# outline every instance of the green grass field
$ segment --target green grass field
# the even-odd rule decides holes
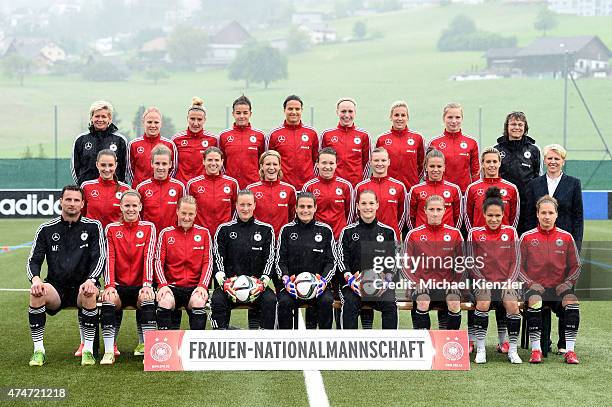
[[[421,131],[427,140],[441,132],[441,107],[450,100],[461,101],[465,107],[464,131],[478,138],[478,106],[483,108],[482,145],[491,145],[501,132],[505,115],[514,109],[527,112],[532,134],[541,146],[562,140],[563,80],[513,79],[458,82],[448,80],[453,75],[486,66],[481,52],[438,53],[434,48],[440,33],[457,14],[467,14],[475,20],[478,28],[517,36],[522,47],[540,35],[532,26],[540,7],[503,5],[495,3],[475,6],[455,6],[419,9],[332,21],[340,37],[350,36],[354,21],[366,20],[369,32],[380,31],[384,36],[377,40],[316,46],[307,52],[289,57],[289,79],[272,83],[268,91],[257,85],[245,90],[243,82],[230,82],[225,71],[219,70],[197,73],[176,73],[156,86],[137,74],[125,82],[86,82],[77,77],[28,77],[24,88],[9,78],[0,78],[0,136],[4,142],[0,158],[19,157],[29,145],[34,153],[41,142],[47,155],[53,154],[53,104],[59,105],[59,154],[68,158],[74,137],[86,127],[89,104],[101,98],[113,101],[122,120],[122,126],[131,130],[131,121],[139,105],[156,105],[172,119],[179,130],[185,125],[185,110],[193,95],[203,96],[209,109],[207,128],[216,133],[225,127],[226,108],[242,91],[252,98],[254,105],[253,125],[267,131],[282,122],[281,102],[287,94],[296,93],[305,98],[305,122],[310,123],[310,106],[315,106],[314,125],[319,131],[335,125],[335,102],[339,96],[352,95],[358,100],[358,124],[375,136],[389,128],[388,107],[396,99],[406,99],[411,107],[411,128]],[[568,148],[599,149],[601,144],[574,90],[569,91]],[[597,35],[612,48],[612,17],[591,17],[559,16],[559,26],[548,35]],[[578,81],[604,135],[612,126],[612,118],[608,113],[608,97],[612,90],[612,81],[591,79]],[[603,154],[571,153],[570,159],[590,158],[599,159]],[[268,38],[279,35],[275,32],[253,33],[257,38]]]
[[[79,341],[75,311],[64,311],[54,317],[48,317],[45,340],[48,362],[41,368],[32,368],[27,365],[32,349],[27,319],[27,293],[0,291],[0,329],[3,339],[4,356],[0,360],[0,387],[66,387],[70,393],[66,402],[75,405],[107,406],[116,404],[133,405],[192,405],[205,403],[212,406],[247,405],[308,405],[304,379],[301,371],[289,372],[185,372],[143,373],[140,358],[131,355],[136,339],[133,311],[126,312],[118,344],[122,354],[114,366],[80,367],[78,359],[71,356]],[[569,403],[581,406],[609,405],[612,400],[609,385],[612,379],[612,320],[608,316],[612,302],[582,301],[582,316],[577,349],[582,364],[576,366],[565,366],[559,356],[552,355],[540,366],[508,364],[502,355],[494,353],[496,338],[495,323],[491,321],[488,342],[488,364],[473,366],[471,372],[436,372],[334,371],[322,372],[325,387],[331,406],[404,405],[466,405],[478,400],[492,406],[523,405],[556,406]],[[6,247],[30,242],[40,221],[33,220],[2,220],[0,224],[0,267],[3,279],[0,288],[29,288],[24,268],[29,251],[24,248],[6,252]],[[586,242],[612,242],[612,221],[586,221]],[[611,257],[597,257],[609,267],[593,267],[590,272],[605,282],[612,283]],[[246,327],[246,312],[238,311],[233,314],[232,324]],[[400,328],[406,329],[411,327],[408,312],[401,312]],[[523,360],[528,358],[527,350],[520,350]]]

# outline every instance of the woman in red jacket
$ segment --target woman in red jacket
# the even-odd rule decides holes
[[[96,180],[86,181],[81,186],[85,194],[85,205],[82,212],[86,217],[100,221],[104,228],[112,222],[118,221],[121,217],[120,200],[123,193],[131,188],[123,182],[118,181],[116,174],[117,162],[117,155],[111,150],[108,149],[99,151],[96,162],[96,166],[99,172],[99,176]]]
[[[407,297],[413,299],[412,320],[414,329],[430,329],[431,325],[429,314],[430,308],[441,308],[448,311],[446,329],[453,330],[459,329],[461,322],[461,292],[457,284],[464,279],[464,271],[456,260],[463,256],[463,239],[459,230],[443,223],[443,219],[445,211],[445,201],[443,197],[438,195],[432,195],[427,198],[424,208],[427,219],[427,223],[411,230],[406,237],[404,245],[406,253],[410,258],[423,260],[417,265],[402,269],[405,277],[411,281],[413,289],[407,291]]]
[[[460,228],[462,219],[461,206],[461,192],[458,186],[444,179],[446,167],[445,162],[445,157],[441,151],[434,149],[430,149],[425,158],[425,181],[412,187],[408,193],[409,227],[412,229],[427,223],[427,217],[425,209],[425,203],[429,196],[436,195],[443,197],[445,208],[443,223],[453,227]]]
[[[196,199],[191,196],[184,196],[179,201],[177,210],[178,226],[173,226],[163,229],[159,234],[155,259],[155,269],[157,277],[160,283],[157,295],[158,307],[158,321],[159,329],[170,329],[172,322],[172,310],[185,308],[189,315],[190,328],[194,330],[204,330],[206,323],[206,315],[204,307],[208,298],[208,285],[212,274],[211,237],[207,229],[194,224],[197,211]]]
[[[204,129],[207,116],[207,112],[202,99],[198,97],[193,97],[187,113],[188,128],[174,135],[172,138],[178,152],[178,156],[177,160],[174,164],[176,171],[174,177],[185,184],[191,179],[198,176],[203,175],[205,171],[202,159],[203,153],[210,147],[218,146],[218,137]]]
[[[521,262],[521,278],[528,289],[525,296],[528,307],[526,314],[530,340],[532,349],[530,363],[542,363],[542,354],[540,341],[542,326],[541,306],[549,306],[556,315],[564,320],[566,346],[565,361],[569,364],[579,364],[578,359],[574,349],[580,320],[578,299],[574,293],[574,288],[579,277],[581,266],[577,247],[571,234],[561,229],[557,228],[555,224],[558,216],[558,204],[555,198],[545,195],[538,200],[536,205],[538,226],[522,235],[520,240]]]
[[[379,136],[376,143],[376,147],[382,147],[388,151],[391,164],[388,171],[390,176],[402,182],[407,190],[419,182],[423,171],[424,149],[424,142],[421,134],[408,128],[409,115],[408,106],[405,101],[396,101],[391,105],[389,118],[392,124],[391,130]]]
[[[111,223],[106,227],[107,251],[107,263],[104,275],[105,289],[102,295],[102,306],[101,321],[105,352],[100,364],[114,364],[115,356],[113,352],[116,326],[115,311],[127,306],[134,306],[142,310],[143,326],[143,331],[156,329],[155,307],[154,302],[155,296],[152,288],[153,276],[153,263],[156,233],[154,225],[149,222],[138,220],[142,207],[140,194],[134,190],[129,190],[123,194],[120,201],[122,217],[119,222]]]
[[[505,204],[503,200],[503,195],[498,187],[494,186],[487,190],[481,208],[485,221],[485,226],[472,228],[468,235],[467,242],[468,256],[474,259],[476,265],[472,270],[471,277],[472,291],[476,300],[476,309],[474,313],[474,331],[477,347],[475,363],[486,363],[486,355],[485,344],[488,325],[488,313],[491,307],[503,311],[505,319],[503,327],[504,337],[499,343],[505,343],[505,331],[507,326],[510,339],[507,350],[509,362],[518,364],[522,362],[517,352],[517,345],[521,322],[519,310],[519,299],[517,291],[520,287],[517,282],[519,270],[518,236],[514,227],[505,225],[503,221]],[[487,286],[490,282],[492,287]]]
[[[478,179],[480,171],[478,145],[476,141],[471,137],[462,133],[461,127],[463,118],[463,111],[461,105],[457,103],[449,103],[444,107],[443,114],[443,118],[445,129],[442,135],[435,137],[430,141],[429,146],[441,150],[446,159],[447,174],[446,179],[451,182],[458,185],[463,193],[469,184]]]

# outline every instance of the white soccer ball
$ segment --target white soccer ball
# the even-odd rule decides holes
[[[294,283],[296,287],[297,297],[304,300],[308,300],[313,299],[316,295],[316,286],[318,285],[318,281],[315,275],[311,273],[307,272],[303,272],[296,276]]]
[[[363,270],[361,281],[361,285],[363,293],[368,296],[379,296],[386,290],[381,287],[385,279],[383,273],[377,273],[371,269]]]
[[[252,301],[251,296],[251,291],[256,288],[256,284],[253,278],[246,275],[242,275],[237,277],[232,286],[237,301],[242,302],[248,302]]]

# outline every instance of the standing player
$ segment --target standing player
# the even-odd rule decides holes
[[[403,101],[396,101],[391,105],[389,118],[391,119],[392,126],[390,131],[379,136],[375,147],[383,147],[388,151],[391,162],[389,169],[389,175],[402,182],[407,190],[418,183],[423,172],[424,148],[423,138],[420,133],[413,131],[408,128],[409,115],[407,102]]]
[[[276,258],[276,268],[278,276],[284,287],[278,292],[278,328],[283,329],[291,329],[293,325],[293,312],[296,306],[303,303],[307,303],[317,309],[319,329],[331,329],[333,317],[333,295],[327,285],[334,276],[336,269],[336,256],[333,232],[329,226],[315,220],[314,215],[317,209],[315,196],[307,192],[300,192],[297,197],[296,212],[297,218],[283,227],[280,233]],[[308,272],[316,275],[318,279],[316,298],[307,301],[297,299],[297,293],[293,278],[303,272]]]
[[[497,187],[501,193],[504,204],[504,216],[502,220],[503,224],[512,226],[516,228],[518,223],[520,208],[520,197],[515,185],[499,177],[499,170],[501,163],[501,156],[499,151],[492,147],[486,147],[481,154],[482,178],[474,182],[468,186],[464,198],[465,219],[467,229],[484,226],[485,222],[485,218],[482,209],[482,205],[485,200],[486,191],[492,187]]]
[[[338,168],[336,151],[330,147],[326,147],[320,151],[317,161],[318,176],[304,184],[303,191],[310,192],[317,198],[317,210],[315,214],[315,219],[332,227],[334,233],[334,237],[337,241],[342,230],[353,217],[354,214],[353,189],[350,183],[346,180],[335,175],[337,166]]]
[[[142,206],[139,193],[134,190],[129,190],[123,194],[121,201],[122,221],[107,225],[105,233],[107,241],[107,263],[104,275],[105,283],[105,289],[102,295],[101,322],[105,352],[100,364],[113,364],[115,360],[115,355],[113,351],[115,340],[115,331],[121,329],[115,318],[115,311],[127,306],[133,306],[142,310],[143,326],[143,332],[156,329],[155,307],[154,303],[155,297],[152,286],[153,278],[153,263],[155,248],[155,227],[152,223],[138,220]]]
[[[251,103],[249,99],[243,95],[234,101],[232,107],[232,114],[235,121],[232,128],[224,131],[219,135],[219,146],[225,157],[225,173],[237,180],[240,188],[244,188],[248,185],[258,181],[259,157],[265,152],[265,136],[262,131],[251,127],[250,119],[252,114]]]
[[[221,169],[223,165],[223,156],[221,150],[216,147],[209,147],[204,154],[204,160],[205,174],[194,178],[189,181],[186,188],[187,194],[192,196],[196,199],[198,208],[196,219],[196,224],[203,226],[208,229],[211,234],[214,234],[220,224],[227,222],[232,218],[238,190],[238,184],[236,180],[228,176],[221,174]]]
[[[388,153],[384,148],[378,147],[373,150],[371,159],[372,177],[361,182],[354,188],[357,197],[363,190],[371,190],[375,192],[379,200],[379,209],[377,213],[378,220],[387,225],[393,228],[397,236],[401,236],[400,232],[405,222],[405,203],[406,191],[404,185],[399,181],[389,176],[388,171],[391,164]]]
[[[350,98],[340,98],[336,105],[336,113],[339,119],[338,127],[325,130],[320,136],[320,143],[321,149],[328,147],[333,148],[337,154],[337,175],[349,181],[353,187],[354,186],[369,176],[370,148],[370,141],[368,133],[364,130],[356,127],[354,121],[356,114],[356,103],[354,99]]]
[[[177,224],[177,203],[185,193],[185,186],[179,181],[170,177],[170,171],[173,165],[172,159],[173,155],[172,151],[164,144],[159,144],[153,148],[150,154],[151,158],[149,164],[152,169],[153,176],[137,185],[136,190],[141,194],[143,207],[142,212],[142,219],[150,222],[154,224],[157,231]]]
[[[193,97],[187,114],[188,128],[174,135],[172,139],[178,151],[178,160],[173,164],[176,168],[175,178],[185,184],[191,179],[204,174],[204,167],[202,161],[203,153],[210,147],[217,146],[218,142],[217,136],[204,130],[204,125],[206,121],[206,111],[203,100],[197,97]]]
[[[231,287],[237,276],[246,275],[256,278],[261,290],[260,294],[252,304],[260,311],[262,329],[275,329],[277,300],[275,294],[268,286],[274,262],[274,231],[271,225],[261,222],[254,217],[255,199],[252,192],[248,190],[243,190],[238,193],[238,198],[236,204],[237,218],[220,226],[214,238],[215,277],[219,285],[212,294],[211,302],[212,314],[211,323],[215,329],[226,329],[230,320],[231,310],[236,304],[236,300],[232,293]]]
[[[406,254],[411,257],[420,257],[424,259],[416,269],[403,269],[404,276],[414,284],[414,290],[407,290],[407,297],[413,299],[412,320],[414,329],[430,329],[431,325],[429,310],[433,308],[440,308],[447,312],[446,322],[446,329],[453,330],[459,329],[461,322],[461,292],[451,285],[464,279],[463,270],[454,261],[450,265],[448,261],[440,262],[435,259],[449,257],[456,259],[463,256],[463,239],[459,230],[443,223],[445,208],[445,199],[438,195],[431,195],[426,200],[424,209],[427,216],[427,223],[411,230],[407,235],[404,244]],[[450,288],[429,288],[426,284],[451,284]]]
[[[282,126],[272,130],[267,139],[267,149],[279,152],[281,156],[285,157],[282,168],[285,181],[294,186],[296,190],[300,190],[305,182],[314,177],[314,167],[319,149],[319,143],[316,131],[312,128],[303,124],[302,119],[303,103],[300,97],[295,95],[290,95],[285,100],[283,104],[285,116],[285,120]]]
[[[31,283],[28,314],[31,335],[34,345],[34,352],[29,362],[29,366],[41,366],[47,361],[43,341],[47,313],[54,315],[63,308],[77,306],[82,319],[84,334],[84,345],[81,362],[82,366],[95,364],[93,353],[93,342],[98,321],[98,313],[96,302],[99,291],[98,280],[104,266],[104,242],[100,222],[81,216],[84,194],[76,184],[63,187],[60,199],[61,215],[43,224],[38,228],[26,267],[27,275]],[[44,282],[41,278],[41,268],[46,257],[48,268],[47,277]]]
[[[445,156],[439,151],[435,149],[428,150],[425,160],[425,181],[412,187],[408,194],[408,199],[409,225],[410,229],[415,228],[427,223],[427,214],[425,210],[425,204],[429,196],[436,195],[443,196],[445,207],[443,223],[453,227],[460,228],[462,219],[461,202],[461,192],[458,186],[444,179],[445,172],[446,168],[445,163]]]
[[[542,167],[540,148],[535,144],[535,140],[528,135],[529,128],[525,114],[522,112],[512,112],[507,115],[504,125],[503,136],[497,139],[498,144],[494,147],[500,152],[502,159],[500,170],[500,176],[516,186],[520,195],[520,213],[517,228],[519,235],[527,230],[526,221],[528,213],[526,192],[529,181],[541,175]]]
[[[118,180],[116,175],[117,163],[117,155],[111,150],[102,150],[97,154],[96,165],[100,176],[94,180],[84,182],[81,186],[85,195],[85,201],[83,209],[83,213],[86,217],[100,221],[104,229],[109,223],[118,221],[121,216],[120,201],[122,193],[130,189],[128,185]]]
[[[460,104],[456,103],[449,103],[444,107],[443,114],[443,118],[445,129],[442,135],[435,137],[430,141],[429,146],[441,151],[445,157],[447,170],[446,175],[447,180],[459,186],[462,192],[465,192],[469,184],[477,180],[480,174],[478,143],[471,137],[462,133],[461,127],[463,118],[463,110]]]
[[[185,196],[180,199],[176,212],[178,220],[178,226],[171,226],[164,229],[160,232],[157,244],[155,260],[155,269],[159,285],[157,296],[158,307],[157,312],[157,322],[160,330],[171,329],[180,329],[172,326],[172,311],[181,308],[185,308],[189,314],[190,330],[204,330],[206,323],[206,314],[204,308],[208,299],[208,287],[212,273],[212,246],[210,234],[207,229],[194,224],[196,213],[196,200],[190,196]]]
[[[257,219],[273,226],[277,238],[281,228],[295,217],[296,190],[293,186],[282,181],[283,177],[282,164],[281,157],[279,153],[273,150],[269,150],[260,156],[259,163],[260,167],[259,174],[261,181],[251,184],[246,188],[253,192],[256,201],[255,214]]]
[[[563,322],[565,332],[566,352],[564,357],[567,364],[579,364],[578,359],[574,349],[580,320],[578,300],[573,290],[580,274],[581,266],[577,247],[571,234],[555,226],[558,215],[558,205],[556,200],[548,194],[538,200],[536,204],[538,226],[522,235],[520,241],[521,278],[529,289],[524,296],[528,306],[526,315],[532,352],[529,363],[542,363],[542,354],[540,341],[542,326],[542,307],[548,305]]]
[[[116,171],[118,180],[122,182],[126,182],[127,148],[127,138],[119,132],[117,127],[112,123],[113,107],[109,102],[103,101],[95,101],[90,108],[90,118],[89,131],[81,134],[74,140],[71,164],[72,177],[77,185],[81,185],[83,182],[96,179],[98,175],[96,166],[97,156],[100,151],[108,149],[114,152],[117,158],[117,169]]]
[[[481,207],[485,221],[485,226],[472,228],[467,236],[469,258],[478,259],[483,263],[474,267],[471,274],[472,282],[486,283],[504,283],[517,281],[519,270],[519,256],[518,235],[513,226],[504,225],[505,207],[504,196],[496,185],[486,190],[484,200]],[[501,313],[504,319],[503,330],[501,337],[498,321],[498,332],[500,340],[497,346],[498,351],[508,354],[509,361],[516,364],[523,363],[517,352],[517,345],[521,320],[519,309],[519,300],[518,293],[515,288],[501,289],[476,288],[472,290],[476,301],[476,307],[473,322],[477,347],[475,363],[486,363],[486,357],[485,344],[488,325],[488,313],[491,306],[496,310],[496,314]],[[506,328],[507,326],[510,340],[508,345],[505,339]],[[503,352],[505,346],[508,350]]]
[[[397,237],[393,229],[377,220],[376,215],[379,204],[375,193],[370,190],[363,190],[358,197],[358,205],[359,217],[357,222],[347,226],[342,231],[339,246],[339,256],[338,267],[346,283],[342,287],[341,291],[342,311],[342,329],[358,329],[357,320],[362,305],[366,304],[382,312],[382,329],[397,329],[398,323],[397,307],[394,290],[386,290],[378,295],[373,295],[365,290],[361,283],[366,270],[372,270],[374,257],[385,255],[395,257],[397,244]],[[380,273],[380,278],[384,281],[392,281],[395,273],[395,269],[386,269],[384,273]]]
[[[150,178],[153,174],[151,166],[151,152],[158,144],[162,144],[169,148],[172,153],[171,158],[171,163],[176,163],[178,154],[176,147],[172,141],[160,135],[162,124],[162,115],[158,108],[154,107],[149,107],[144,112],[142,116],[142,123],[144,127],[144,133],[142,136],[130,141],[128,148],[128,163],[127,167],[128,175],[131,185],[135,188],[142,182]],[[171,168],[171,177],[176,173],[176,168]]]

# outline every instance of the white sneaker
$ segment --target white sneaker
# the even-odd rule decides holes
[[[522,363],[522,359],[521,359],[516,351],[512,352],[508,352],[507,357],[511,364],[520,364]]]
[[[115,356],[113,351],[109,352],[104,353],[103,357],[99,363],[101,364],[99,365],[110,365],[114,364],[115,360]]]
[[[477,349],[477,350],[475,358],[475,363],[479,364],[483,364],[486,363],[486,350],[484,349]]]

